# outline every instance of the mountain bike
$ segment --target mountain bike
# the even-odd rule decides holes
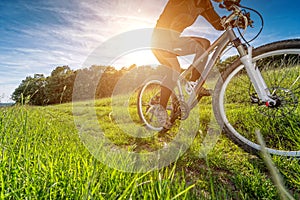
[[[300,39],[294,39],[275,42],[255,48],[249,45],[250,42],[257,38],[261,31],[250,41],[246,40],[241,30],[246,31],[253,23],[248,10],[256,12],[261,18],[263,28],[263,20],[259,12],[253,9],[242,6],[238,1],[225,1],[219,6],[227,10],[231,13],[222,19],[222,24],[226,30],[193,65],[197,67],[197,62],[209,56],[208,62],[198,81],[198,83],[191,94],[187,95],[184,89],[186,82],[185,78],[193,70],[190,66],[179,75],[176,86],[171,95],[167,109],[173,123],[177,120],[184,120],[188,118],[190,112],[197,104],[201,97],[201,89],[222,54],[228,47],[232,47],[236,49],[239,57],[231,64],[221,71],[221,75],[215,85],[212,97],[213,112],[217,122],[227,137],[247,152],[259,154],[261,146],[256,140],[256,131],[258,128],[265,141],[266,145],[266,150],[271,154],[294,157],[300,157],[300,109],[299,105],[300,89]],[[137,104],[139,117],[144,125],[151,130],[160,131],[164,129],[157,123],[153,110],[153,106],[159,103],[162,80],[154,78],[145,81],[139,91]]]

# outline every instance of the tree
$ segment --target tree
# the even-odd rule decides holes
[[[73,87],[75,78],[75,74],[74,71],[69,68],[69,66],[58,66],[51,72],[51,76],[47,77],[46,82],[47,80],[47,86],[45,89],[46,98],[45,101],[49,104],[56,104],[71,101],[72,97]]]
[[[12,98],[15,102],[24,104],[27,103],[37,105],[42,105],[44,104],[43,100],[45,95],[44,90],[47,83],[45,78],[43,74],[35,74],[34,77],[29,76],[24,79],[26,80],[22,80],[21,84],[15,90],[12,95]]]

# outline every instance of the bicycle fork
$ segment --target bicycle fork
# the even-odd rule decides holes
[[[249,46],[246,53],[245,54],[245,49],[241,50],[241,48],[238,48],[239,54],[240,52],[241,57],[240,59],[246,70],[252,84],[258,96],[258,100],[254,97],[252,97],[252,101],[255,103],[263,102],[268,107],[275,107],[277,103],[278,102],[270,97],[273,95],[271,95],[266,83],[264,80],[260,71],[253,61],[252,54],[253,47]]]

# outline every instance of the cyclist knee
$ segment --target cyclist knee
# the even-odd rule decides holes
[[[210,41],[208,39],[204,39],[202,43],[203,45],[203,47],[205,50],[209,48],[210,46]]]
[[[210,46],[210,41],[208,39],[204,38],[200,38],[194,37],[196,38],[192,38],[199,44],[200,44],[201,47],[205,50],[209,48]]]

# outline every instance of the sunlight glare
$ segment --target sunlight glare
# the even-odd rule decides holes
[[[150,49],[141,49],[143,50],[138,50],[129,52],[122,55],[112,61],[110,65],[116,68],[117,69],[119,69],[123,67],[129,67],[134,64],[138,66],[156,65],[160,64],[159,63],[155,57]]]

